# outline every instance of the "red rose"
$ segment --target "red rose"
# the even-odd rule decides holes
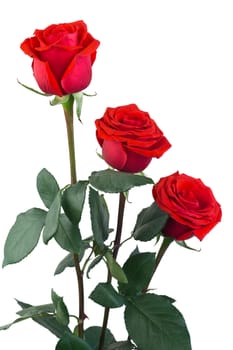
[[[79,92],[86,88],[90,83],[92,75],[92,65],[95,60],[96,54],[96,50],[99,45],[99,41],[94,39],[87,31],[87,25],[82,21],[78,21],[70,23],[53,24],[42,30],[35,29],[34,36],[23,41],[20,47],[27,55],[33,58],[32,68],[36,80],[41,90],[49,94],[61,96]]]
[[[221,220],[222,213],[220,205],[216,200],[210,188],[208,187],[200,180],[177,172],[169,176],[161,178],[158,183],[154,185],[152,191],[155,201],[162,210],[168,213],[170,217],[167,222],[163,230],[164,234],[177,240],[185,240],[194,236],[201,240],[205,237],[208,232]]]
[[[159,158],[164,152],[168,150],[171,146],[167,139],[164,137],[162,132],[147,112],[142,111],[134,104],[127,105],[114,108],[107,108],[102,118],[96,120],[95,122],[97,130],[96,131],[97,140],[102,148],[102,155],[106,162],[112,167],[121,171],[133,173],[139,172],[145,169],[148,165],[153,157]]]

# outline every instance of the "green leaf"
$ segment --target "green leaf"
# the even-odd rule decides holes
[[[64,302],[62,297],[58,296],[54,290],[53,289],[51,295],[53,303],[53,304],[55,308],[55,312],[57,321],[63,325],[66,326],[68,326],[69,322],[69,313],[67,307]]]
[[[134,250],[131,252],[130,256],[132,256],[140,253],[138,246],[136,246]]]
[[[54,313],[55,311],[54,305],[52,304],[44,304],[42,305],[34,306],[30,306],[26,308],[17,312],[18,315],[22,317],[26,317],[41,316],[41,314],[46,313]]]
[[[89,202],[91,218],[92,229],[94,237],[95,242],[100,245],[108,238],[109,230],[109,214],[108,210],[107,205],[103,196],[98,193],[97,191],[90,187],[89,198]]]
[[[60,338],[67,332],[71,334],[72,333],[70,329],[66,326],[57,321],[56,316],[47,314],[44,314],[46,315],[32,317],[32,320],[41,326],[47,329],[48,330],[57,337]]]
[[[0,327],[0,331],[2,330],[6,330],[10,328],[11,326],[17,323],[28,319],[28,317],[22,317],[18,318],[12,322],[8,324],[1,326]]]
[[[129,299],[129,301],[125,311],[125,324],[130,337],[141,350],[152,350],[156,349],[163,350],[191,350],[191,346],[190,337],[183,317],[179,311],[173,305],[168,298],[162,296],[150,294],[146,294]]]
[[[74,267],[75,265],[74,258],[74,254],[72,253],[70,253],[65,256],[65,257],[58,265],[54,273],[54,275],[56,275],[61,273],[68,267]],[[90,247],[88,240],[87,241],[86,239],[81,242],[81,246],[80,251],[78,255],[79,261],[81,261],[84,255],[86,249]]]
[[[86,273],[88,279],[89,277],[90,279],[89,275],[90,271],[103,259],[103,256],[102,255],[98,255],[98,257],[97,255],[89,265]]]
[[[109,269],[112,276],[113,277],[119,281],[117,282],[125,283],[129,282],[128,281],[126,276],[123,270],[113,257],[111,251],[110,253],[109,251],[105,253],[105,256],[107,261],[107,265]]]
[[[103,171],[94,172],[90,175],[89,180],[90,184],[97,189],[104,192],[111,193],[127,192],[127,191],[136,186],[140,186],[148,184],[153,184],[153,179],[140,175],[131,174],[129,173],[116,171],[111,169],[101,170]]]
[[[10,230],[4,246],[4,256],[3,267],[9,264],[17,263],[26,257],[36,246],[39,240],[41,232],[45,222],[46,213],[44,210],[37,208],[33,208],[18,215],[16,221]]]
[[[54,236],[55,239],[60,246],[64,249],[72,253],[74,253],[79,254],[81,250],[82,245],[81,236],[78,226],[72,224],[65,214],[60,214],[60,218],[58,227],[57,231]]]
[[[64,192],[62,198],[62,206],[67,216],[71,221],[73,224],[77,224],[80,222],[83,209],[84,202],[85,200],[86,190],[88,183],[88,181],[80,181],[75,184],[68,187]]]
[[[59,340],[56,346],[55,350],[93,350],[86,341],[85,341],[79,337],[69,333],[67,333]]]
[[[71,333],[70,329],[68,327],[61,324],[57,321],[55,316],[47,313],[44,313],[43,315],[31,317],[31,319],[35,322],[48,330],[57,337],[60,338],[66,333],[69,332]],[[18,300],[16,300],[19,305],[24,309],[27,308],[32,307],[32,305],[28,304]]]
[[[95,302],[105,307],[113,308],[117,308],[122,306],[124,303],[124,298],[118,293],[117,292],[110,283],[99,283],[96,287],[92,292],[89,297],[91,299]]]
[[[118,341],[114,343],[113,343],[105,350],[131,350],[136,349],[134,344],[133,344],[128,340],[124,341]]]
[[[59,222],[59,217],[61,209],[61,194],[59,190],[47,214],[45,221],[45,226],[43,232],[43,240],[46,245],[49,241],[55,234],[58,228]]]
[[[90,346],[92,350],[98,350],[100,337],[102,331],[102,327],[94,326],[90,327],[85,330],[85,339],[86,341]],[[106,329],[105,337],[104,342],[103,350],[108,350],[110,345],[114,343],[115,341],[115,339],[109,329]]]
[[[57,194],[60,190],[57,182],[53,175],[46,169],[45,168],[41,170],[37,176],[37,189],[41,199],[46,207],[49,208],[53,202]]]
[[[81,92],[76,93],[72,94],[76,103],[76,114],[78,118],[78,119],[81,123],[81,113],[83,101],[83,93]]]
[[[144,252],[146,253],[140,253],[130,256],[123,266],[123,270],[127,276],[128,284],[123,283],[119,283],[119,290],[122,294],[130,296],[131,295],[135,295],[142,291],[146,288],[152,277],[155,263],[155,253],[150,253]]]
[[[153,202],[151,206],[148,207],[143,209],[139,214],[137,218],[136,224],[133,231],[133,235],[136,240],[144,241],[148,241],[150,240],[159,234],[164,226],[168,218],[168,214],[164,212],[159,208],[155,202]]]
[[[75,266],[74,259],[74,255],[71,253],[69,253],[69,254],[65,256],[65,257],[58,265],[54,273],[54,275],[60,274],[61,273],[68,267],[73,267]]]

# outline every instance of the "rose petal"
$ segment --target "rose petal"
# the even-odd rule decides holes
[[[140,154],[150,158],[153,157],[160,158],[171,146],[171,145],[161,131],[153,119],[149,115],[148,113],[140,110],[135,103],[114,108],[108,107],[105,112],[102,118],[95,120],[97,131],[97,138],[101,145],[101,140],[115,140],[122,143],[127,149],[138,154]]]
[[[68,94],[79,92],[86,88],[89,84],[91,80],[92,76],[92,74],[91,61],[89,56],[75,56],[69,65],[64,74],[61,80],[61,85],[65,92]]]
[[[96,57],[96,50],[101,42],[93,38],[91,34],[87,32],[87,26],[84,21],[75,21],[68,23],[52,24],[42,30],[36,29],[33,37],[25,39],[21,45],[21,49],[28,55],[34,59],[33,65],[34,74],[39,86],[44,92],[61,96],[81,91],[89,85],[92,75],[91,69]],[[43,73],[45,76],[41,77]]]
[[[30,56],[31,57],[37,57],[37,55],[35,51],[35,48],[39,46],[39,43],[37,38],[35,37],[25,39],[21,44],[20,47],[24,53]]]
[[[153,186],[152,194],[156,202],[161,209],[168,213],[170,217],[163,231],[165,234],[180,240],[188,239],[192,236],[196,236],[201,241],[221,219],[222,213],[220,205],[216,200],[211,189],[204,184],[200,179],[176,172],[166,177],[161,178],[157,184]]]
[[[43,61],[48,62],[55,77],[56,77],[57,81],[60,81],[64,74],[67,68],[72,60],[74,56],[74,52],[70,50],[65,50],[61,48],[57,47],[50,47],[52,48],[48,48],[44,51],[40,51],[37,53],[39,58]]]
[[[193,235],[192,230],[190,230],[190,228],[184,225],[177,222],[171,218],[169,218],[165,226],[162,231],[165,235],[175,239],[178,240],[185,240],[191,238]]]
[[[152,159],[153,158],[147,157],[138,153],[133,152],[130,150],[126,150],[127,158],[127,160],[123,168],[122,167],[122,171],[133,173],[137,173],[142,171],[148,166]]]
[[[63,93],[50,68],[49,64],[47,62],[39,61],[41,60],[35,58],[33,61],[33,70],[35,78],[41,90],[46,93],[49,94],[61,96],[63,95]]]
[[[122,170],[127,160],[127,156],[125,151],[121,144],[122,143],[120,143],[116,141],[112,141],[104,140],[102,147],[102,154],[104,159],[109,165],[118,170]]]

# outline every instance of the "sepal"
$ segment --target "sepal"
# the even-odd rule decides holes
[[[17,82],[22,86],[30,91],[31,91],[37,94],[47,97],[52,96],[51,94],[46,94],[39,91],[26,85],[22,83],[17,79]]]
[[[84,93],[81,92],[73,94],[74,99],[76,106],[75,105],[76,112],[76,116],[77,116],[79,121],[82,122],[81,119],[81,113],[83,101],[83,94]]]
[[[53,106],[60,105],[60,104],[64,105],[62,104],[67,103],[70,98],[71,95],[65,95],[61,97],[60,96],[56,96],[53,98],[54,99],[50,101],[50,105]]]
[[[198,249],[191,247],[188,245],[187,244],[185,241],[175,240],[176,243],[182,247],[183,247],[190,250],[194,251],[199,252],[201,251],[201,247],[200,249]]]
[[[80,92],[72,94],[73,97],[76,105],[75,107],[76,111],[76,116],[77,116],[79,121],[82,123],[81,118],[81,113],[83,102],[83,96],[85,96],[92,97],[97,95],[96,93],[94,94],[88,94],[83,92]]]

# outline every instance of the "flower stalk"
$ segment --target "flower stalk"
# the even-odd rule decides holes
[[[62,104],[64,112],[66,122],[67,134],[69,154],[70,172],[70,180],[71,184],[75,184],[77,181],[76,167],[75,148],[74,136],[73,115],[73,109],[74,99],[71,94],[70,97],[66,102]],[[77,279],[78,283],[79,301],[79,309],[78,334],[80,338],[83,338],[84,332],[84,327],[83,323],[86,316],[84,310],[84,292],[83,273],[80,266],[78,254],[74,254],[74,261]]]
[[[174,240],[174,239],[169,237],[165,237],[164,236],[163,241],[158,252],[155,263],[154,267],[153,274],[155,273],[158,267],[158,266],[162,259],[165,253],[170,245]]]
[[[116,233],[114,243],[113,254],[113,258],[116,259],[117,257],[120,246],[121,240],[123,222],[124,212],[126,199],[124,193],[120,193],[119,196],[118,216],[117,223]],[[105,307],[103,319],[102,328],[99,343],[99,350],[102,350],[104,345],[105,335],[107,327],[109,316],[110,309],[109,307]],[[110,271],[108,271],[107,282],[107,283],[111,283],[112,277]]]
[[[148,291],[149,285],[163,257],[171,243],[175,240],[174,239],[169,237],[165,237],[164,236],[163,241],[157,254],[156,257],[152,276],[147,286],[144,288],[143,293],[146,293]]]
[[[72,95],[70,95],[70,97],[67,102],[66,102],[62,104],[64,112],[66,123],[67,132],[68,144],[69,154],[70,166],[71,184],[75,184],[77,182],[76,167],[75,151],[74,142],[74,136],[73,115],[73,109],[74,99]]]

